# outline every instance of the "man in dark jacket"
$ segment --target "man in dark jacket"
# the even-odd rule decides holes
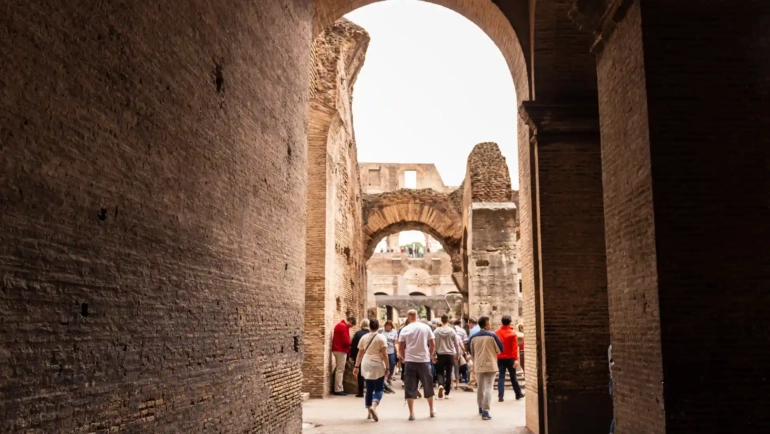
[[[357,358],[359,349],[358,348],[361,338],[369,333],[369,319],[364,319],[361,323],[361,329],[357,331],[354,335],[352,339],[350,351],[350,359],[354,361],[358,359]],[[358,390],[356,396],[356,397],[361,398],[363,397],[364,389],[364,379],[360,371],[357,377]]]

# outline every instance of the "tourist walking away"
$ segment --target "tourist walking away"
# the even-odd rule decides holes
[[[403,325],[399,329],[397,333],[397,342],[396,346],[397,350],[397,358],[401,366],[400,378],[403,383],[405,372],[403,358],[403,354],[400,349],[398,343],[398,337],[400,337],[400,334],[403,329],[410,324],[410,320],[408,315]],[[402,387],[406,387],[403,385],[402,383]]]
[[[455,366],[456,388],[459,388],[459,382],[468,383],[467,372],[467,347],[468,335],[464,328],[462,328],[462,320],[457,319],[453,321],[454,327],[461,345],[463,353],[460,358],[459,363]]]
[[[438,389],[438,399],[449,398],[450,392],[452,388],[452,378],[455,366],[459,364],[459,358],[461,354],[461,350],[455,329],[449,325],[449,316],[445,314],[441,316],[441,326],[436,329],[434,333],[436,344],[437,361],[436,365]]]
[[[383,334],[378,333],[379,326],[379,322],[375,317],[368,321],[368,333],[359,340],[358,347],[358,352],[355,362],[354,375],[360,375],[365,379],[366,385],[365,405],[368,412],[368,418],[374,420],[375,422],[379,420],[378,415],[376,410],[383,397],[385,382],[388,371],[387,340]]]
[[[431,355],[435,353],[435,337],[429,326],[417,320],[417,310],[410,310],[407,315],[409,324],[401,330],[399,337],[399,355],[404,363],[405,396],[409,410],[409,421],[415,420],[414,411],[414,401],[418,396],[418,383],[422,383],[429,407],[430,417],[435,417],[433,405],[433,381],[431,371]]]
[[[392,379],[394,375],[397,363],[397,358],[396,343],[398,335],[397,331],[394,328],[392,321],[389,320],[384,323],[384,329],[382,333],[385,337],[387,341],[387,350],[389,369],[388,384],[392,384]]]
[[[468,321],[469,330],[468,339],[468,343],[465,345],[470,353],[470,340],[474,335],[480,331],[480,328],[477,321],[475,317],[471,317]],[[477,386],[477,380],[475,374],[475,370],[469,368],[469,379],[465,390],[472,393]],[[472,359],[472,355],[470,358]]]
[[[476,379],[478,383],[477,400],[480,414],[483,420],[488,420],[492,418],[489,413],[495,375],[497,374],[497,355],[503,352],[503,344],[496,334],[489,331],[490,327],[490,321],[488,317],[484,316],[478,319],[480,331],[472,335],[470,339],[470,343],[471,353],[474,358],[474,368]]]
[[[337,324],[333,331],[332,353],[335,359],[334,386],[334,395],[343,396],[348,395],[344,392],[343,385],[343,381],[346,363],[351,348],[350,327],[356,325],[356,318],[352,316]]]
[[[495,332],[502,343],[504,350],[497,356],[498,374],[498,396],[499,402],[504,402],[505,384],[505,379],[506,371],[510,375],[512,386],[515,393],[515,399],[519,400],[523,398],[524,394],[521,390],[516,373],[518,365],[518,339],[516,333],[511,325],[512,319],[510,315],[504,315],[502,318],[502,324]]]
[[[359,350],[358,348],[361,338],[369,333],[369,319],[364,319],[361,323],[361,329],[357,331],[354,335],[352,339],[350,353],[350,360],[356,361]],[[356,397],[360,398],[364,397],[364,389],[365,383],[364,378],[359,371],[357,378],[357,392]]]

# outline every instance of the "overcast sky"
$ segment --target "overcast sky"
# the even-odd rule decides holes
[[[496,141],[507,159],[514,188],[518,188],[516,128],[517,107],[514,85],[508,68],[498,48],[480,28],[459,14],[440,6],[415,0],[390,0],[363,7],[345,16],[366,29],[371,37],[365,63],[355,85],[353,105],[354,125],[360,162],[435,163],[446,185],[459,186],[465,176],[467,156],[475,144],[486,141]]]

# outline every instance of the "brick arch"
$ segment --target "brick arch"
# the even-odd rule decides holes
[[[460,246],[462,234],[462,228],[461,217],[446,194],[429,189],[412,190],[407,188],[395,191],[378,194],[364,195],[363,229],[365,253],[365,260],[369,259],[373,253],[378,242],[383,238],[403,231],[416,230],[428,233],[441,243],[443,248],[452,260],[453,272],[461,270],[460,253]]]
[[[530,22],[526,5],[518,14],[522,16],[515,20],[517,24],[516,30],[507,17],[492,0],[424,0],[427,2],[442,6],[463,16],[481,28],[500,50],[510,70],[516,91],[518,103],[529,100],[532,94],[530,85],[531,81],[529,73],[531,64],[529,60],[529,54],[522,49],[521,39],[529,40],[529,28]],[[314,0],[313,37],[319,35],[323,30],[348,13],[365,6],[378,2],[383,0]]]

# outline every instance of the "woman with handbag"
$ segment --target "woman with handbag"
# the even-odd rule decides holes
[[[378,333],[379,325],[379,321],[375,318],[369,319],[369,327],[370,333],[361,338],[358,346],[359,350],[355,364],[354,375],[361,374],[364,378],[366,383],[365,404],[368,411],[368,418],[378,422],[378,416],[376,410],[384,394],[385,382],[388,371],[387,340],[384,335]]]

